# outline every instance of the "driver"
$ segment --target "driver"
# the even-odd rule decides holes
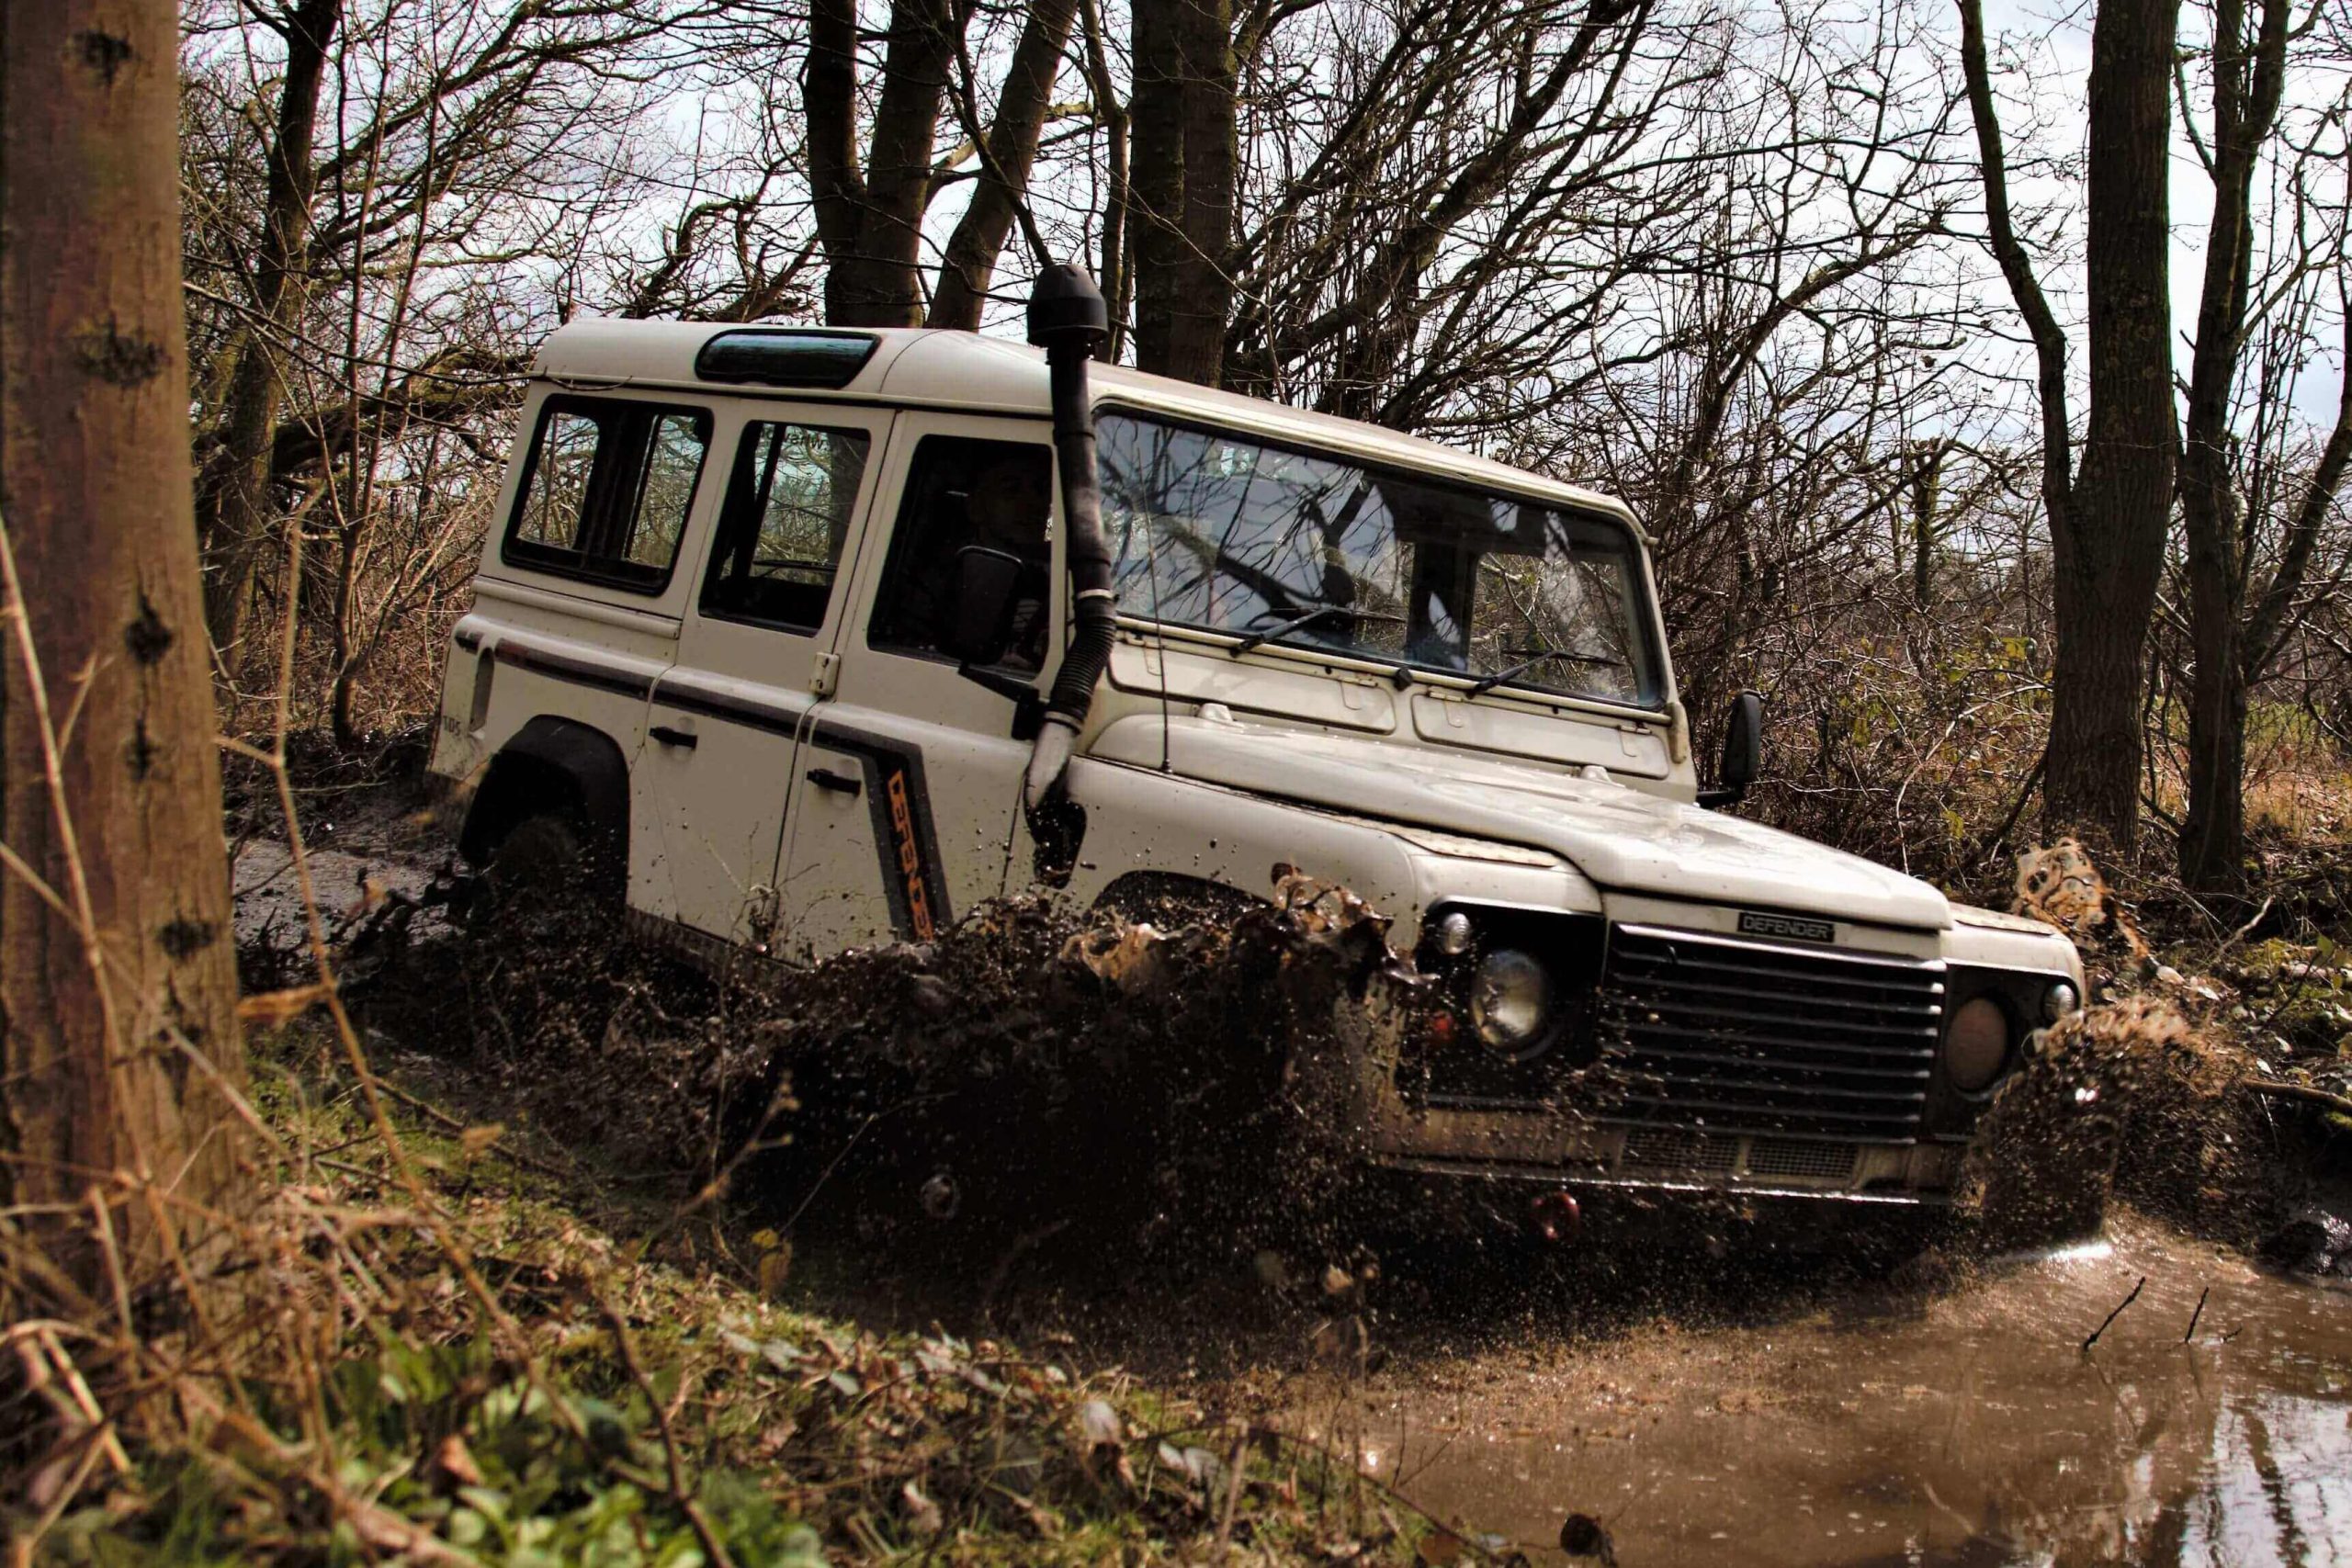
[[[956,592],[958,551],[969,545],[1011,553],[1024,563],[1003,665],[1035,671],[1042,667],[1050,623],[1050,547],[1046,536],[1052,500],[1050,448],[1024,446],[1006,448],[985,462],[973,478],[965,499],[963,529],[945,529],[924,577],[925,597],[939,610],[929,619],[933,627],[944,624],[944,609]]]

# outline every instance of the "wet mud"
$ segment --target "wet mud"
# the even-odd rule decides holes
[[[1459,1357],[1409,1357],[1355,1390],[1330,1388],[1294,1400],[1289,1419],[1360,1450],[1364,1466],[1440,1516],[1500,1536],[1535,1561],[1577,1562],[1556,1545],[1572,1517],[1599,1525],[1618,1564],[2327,1564],[2352,1562],[2352,1294],[2258,1271],[2235,1257],[2125,1216],[2101,1243],[1988,1267],[1979,1278],[1917,1293],[1864,1286],[1758,1324],[1696,1330],[1666,1319],[1566,1346],[1538,1335]]]

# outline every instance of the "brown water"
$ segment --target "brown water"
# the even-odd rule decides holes
[[[2098,1247],[1999,1267],[1975,1284],[1934,1295],[1845,1305],[1765,1328],[1640,1331],[1577,1350],[1504,1352],[1399,1371],[1347,1405],[1305,1416],[1361,1444],[1365,1462],[1437,1516],[1504,1535],[1537,1561],[1569,1561],[1555,1546],[1566,1517],[1581,1512],[1604,1523],[1623,1568],[1657,1564],[2352,1564],[2352,1295],[2265,1276],[2223,1255],[2142,1229]],[[2081,1343],[2144,1274],[2147,1285],[2086,1356]],[[2201,1291],[2210,1288],[2192,1344],[2183,1342]]]

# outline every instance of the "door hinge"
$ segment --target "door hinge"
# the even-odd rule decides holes
[[[809,689],[814,695],[821,698],[832,696],[837,685],[841,660],[838,654],[829,651],[816,653],[809,681]]]

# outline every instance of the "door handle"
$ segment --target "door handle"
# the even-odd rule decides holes
[[[810,771],[806,775],[807,779],[821,789],[853,797],[856,796],[862,791],[862,779],[820,767]]]
[[[650,726],[647,733],[661,745],[692,750],[698,743],[697,737],[694,733],[665,726]]]

